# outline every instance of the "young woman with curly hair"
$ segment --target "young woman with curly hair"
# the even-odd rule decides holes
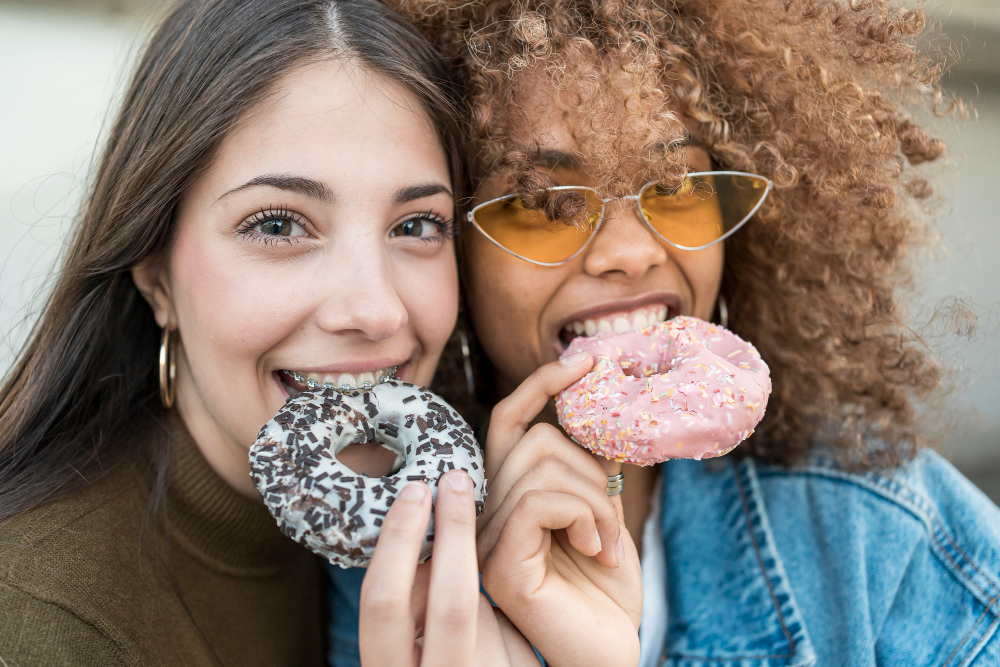
[[[938,159],[946,148],[915,122],[909,110],[946,105],[936,85],[939,70],[914,48],[926,25],[921,14],[884,0],[749,0],[493,1],[401,0],[394,5],[443,48],[464,81],[471,110],[470,183],[474,196],[460,242],[473,384],[456,358],[458,405],[466,382],[477,403],[492,411],[486,442],[491,493],[478,531],[483,588],[551,664],[636,665],[701,665],[993,665],[1000,661],[1000,511],[927,446],[918,423],[918,405],[941,392],[942,368],[908,328],[899,300],[913,277],[912,251],[926,236],[920,205],[933,191],[916,165]],[[632,329],[677,314],[726,319],[728,327],[757,346],[771,370],[773,392],[760,428],[730,455],[714,462],[675,461],[649,468],[627,467],[621,503],[603,496],[613,464],[597,462],[557,430],[550,397],[589,371],[591,357],[555,361],[572,336],[608,329]],[[694,172],[742,172],[774,187],[747,224],[694,249],[648,222],[630,198],[650,183],[672,192]],[[523,229],[480,205],[505,197],[541,214],[542,229]],[[502,540],[528,514],[548,529],[520,532],[520,550]],[[547,187],[565,185],[590,186],[605,204]],[[608,534],[608,512],[620,513],[621,535]],[[574,534],[581,525],[599,529],[592,543]],[[720,189],[719,206],[739,206]],[[334,629],[351,622],[335,616]]]

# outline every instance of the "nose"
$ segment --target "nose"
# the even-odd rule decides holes
[[[394,270],[386,260],[381,249],[374,248],[367,250],[356,245],[336,254],[329,271],[324,272],[325,283],[324,298],[317,312],[317,322],[322,330],[332,333],[358,333],[370,340],[385,340],[395,335],[408,321],[408,313],[396,290]]]
[[[630,200],[614,200],[605,204],[605,218],[587,250],[584,260],[584,271],[596,277],[612,275],[618,275],[637,280],[651,269],[666,262],[669,257],[664,246],[639,216],[636,201]]]

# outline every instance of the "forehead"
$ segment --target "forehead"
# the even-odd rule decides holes
[[[514,143],[527,148],[532,160],[539,166],[548,169],[558,168],[585,171],[595,181],[611,186],[616,182],[631,182],[655,172],[711,169],[707,148],[701,140],[696,125],[685,118],[663,97],[637,101],[627,82],[603,80],[601,85],[589,90],[587,98],[581,100],[580,93],[557,88],[548,76],[531,73],[515,84],[515,111],[512,115],[510,136]]]
[[[401,180],[412,179],[406,172],[433,170],[448,178],[447,160],[432,123],[417,97],[405,85],[344,60],[330,60],[298,67],[280,79],[266,100],[246,114],[224,140],[212,170],[236,173],[251,177],[264,168],[275,173],[305,173],[332,183],[356,183],[372,177]]]

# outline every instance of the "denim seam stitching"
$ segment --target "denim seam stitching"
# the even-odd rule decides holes
[[[985,648],[1000,621],[1000,616],[995,616],[994,619],[981,635],[976,645],[973,645],[963,661],[967,665],[971,664],[971,661],[977,659]],[[962,667],[960,664],[958,667]]]
[[[975,563],[961,548],[957,542],[951,541],[954,547],[961,555],[968,564],[982,577],[992,584],[989,576],[977,567]]]
[[[962,647],[973,634],[977,627],[986,616],[995,601],[1000,597],[1000,593],[998,593],[985,608],[966,634],[956,646],[942,667],[946,667],[957,654]],[[984,632],[984,635],[988,633],[991,627],[996,624],[1000,617],[995,615],[993,620]],[[965,657],[959,662],[963,662],[969,657],[974,657],[972,652],[975,647],[974,643]]]
[[[898,503],[923,523],[937,551],[946,558],[963,578],[986,598],[983,611],[955,648],[942,667],[946,667],[976,630],[987,614],[992,613],[994,619],[987,628],[986,633],[1000,618],[993,609],[1000,598],[1000,591],[991,595],[997,586],[968,556],[948,533],[932,508],[913,490],[895,480],[870,473],[863,476],[850,475],[841,471],[811,465],[808,469],[818,474],[846,481],[855,481],[861,486]],[[992,588],[988,593],[946,548],[950,547],[959,553],[962,561],[974,570]],[[974,644],[961,662],[965,662],[967,658],[973,657]]]
[[[871,474],[861,476],[848,473],[835,469],[818,466],[808,466],[787,471],[793,473],[800,471],[804,473],[811,473],[856,484],[900,505],[921,521],[937,548],[932,550],[942,553],[967,583],[980,593],[988,610],[996,603],[997,597],[994,591],[1000,591],[1000,585],[980,570],[944,529],[943,522],[939,521],[934,511],[912,490],[893,480]],[[963,559],[990,587],[990,592],[982,587],[969,572],[948,553],[944,542],[960,553]],[[896,488],[887,488],[890,484]],[[901,497],[904,493],[909,497]]]
[[[681,653],[671,653],[662,655],[660,660],[676,658],[704,662],[728,662],[736,660],[751,660],[790,659],[795,657],[797,645],[794,638],[785,623],[781,607],[778,603],[765,567],[752,524],[751,513],[749,509],[744,482],[741,476],[748,473],[741,472],[738,468],[750,460],[745,460],[739,464],[731,463],[740,499],[742,510],[759,569],[764,579],[771,600],[776,612],[781,629],[790,647],[790,652],[779,654],[739,655],[722,658],[710,658]]]

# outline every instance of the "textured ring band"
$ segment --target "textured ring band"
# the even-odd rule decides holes
[[[624,473],[620,473],[613,476],[609,476],[606,489],[606,494],[609,496],[618,495],[622,493],[624,486]]]

